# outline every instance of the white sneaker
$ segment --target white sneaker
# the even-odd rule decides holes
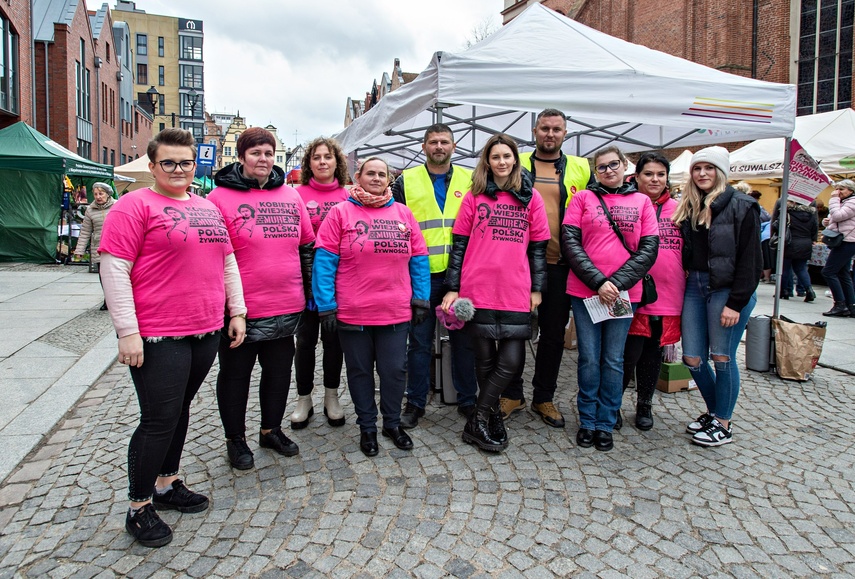
[[[730,424],[726,429],[717,419],[713,419],[711,423],[703,430],[696,433],[691,439],[694,444],[706,447],[714,447],[724,445],[732,442],[732,432]]]
[[[700,415],[696,420],[688,424],[686,428],[686,432],[690,434],[694,434],[705,429],[715,418],[709,413],[705,413]]]

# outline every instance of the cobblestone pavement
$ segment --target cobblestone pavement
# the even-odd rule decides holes
[[[529,412],[515,414],[508,422],[512,444],[502,455],[486,455],[460,441],[462,421],[453,408],[433,401],[413,436],[416,446],[412,453],[397,450],[382,437],[380,455],[370,460],[359,453],[350,397],[345,396],[348,424],[335,430],[327,425],[319,411],[307,429],[292,434],[302,450],[297,458],[284,458],[259,449],[253,436],[256,469],[239,473],[228,467],[213,388],[214,369],[195,403],[182,473],[191,488],[211,495],[212,508],[198,515],[163,514],[175,531],[175,541],[159,550],[135,545],[122,528],[126,506],[125,449],[139,409],[125,367],[114,366],[88,392],[47,441],[7,481],[0,494],[0,576],[93,577],[131,576],[391,577],[716,577],[855,576],[855,479],[853,437],[855,383],[851,377],[821,368],[811,383],[785,383],[765,374],[746,372],[734,425],[735,443],[714,450],[692,446],[682,429],[700,411],[699,393],[656,394],[654,429],[643,434],[633,428],[632,391],[627,394],[624,426],[611,453],[577,448],[572,441],[575,434],[575,353],[566,354],[558,400],[568,419],[567,429],[551,429]],[[258,405],[251,407],[249,424],[258,424]]]

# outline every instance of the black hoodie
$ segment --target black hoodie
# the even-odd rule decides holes
[[[215,174],[214,181],[216,185],[242,191],[247,191],[252,189],[271,190],[282,186],[286,184],[284,170],[275,165],[267,181],[263,186],[259,186],[258,181],[253,178],[248,178],[244,177],[241,170],[242,164],[235,162],[224,167]]]

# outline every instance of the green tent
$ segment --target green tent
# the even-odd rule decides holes
[[[111,181],[113,177],[113,167],[96,163],[78,156],[21,121],[0,131],[0,261],[53,262],[56,254],[65,176]]]

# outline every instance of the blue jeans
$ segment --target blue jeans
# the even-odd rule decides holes
[[[625,344],[632,318],[607,320],[594,325],[582,299],[571,295],[571,300],[578,341],[577,379],[579,388],[577,399],[580,427],[584,429],[609,432],[613,430],[621,404],[623,391],[623,360]]]
[[[853,290],[853,281],[850,271],[852,258],[855,257],[855,242],[844,242],[839,246],[831,250],[825,265],[822,270],[822,274],[833,296],[834,302],[842,302],[848,307],[855,305],[855,290]]]
[[[793,290],[793,274],[797,279],[798,283],[796,289],[805,291],[812,286],[810,277],[808,271],[808,259],[793,259],[785,258],[783,266],[784,268],[782,284],[782,292],[791,296],[794,295]]]
[[[409,334],[409,344],[407,350],[407,386],[406,393],[408,402],[422,409],[426,406],[430,385],[431,365],[434,360],[433,356],[434,336],[436,325],[435,307],[440,304],[446,292],[443,286],[444,274],[431,274],[430,312],[424,323],[411,327]],[[458,394],[458,405],[463,406],[476,404],[477,386],[474,356],[470,337],[465,330],[454,330],[449,332],[451,352],[452,382]]]
[[[756,303],[756,294],[752,295],[750,301],[741,311],[737,324],[728,328],[721,327],[720,318],[730,294],[730,288],[711,291],[709,287],[709,272],[690,271],[685,291],[682,315],[682,342],[684,362],[692,357],[701,360],[697,367],[687,364],[710,413],[724,420],[730,420],[735,407],[740,387],[740,376],[736,358],[737,347]],[[710,356],[728,357],[725,361],[713,361],[715,373],[709,363]]]
[[[407,331],[410,325],[408,322],[398,324],[381,326],[352,326],[339,323],[338,332],[346,364],[346,372],[350,394],[361,432],[377,432],[376,422],[378,411],[375,399],[375,384],[374,375],[375,363],[380,382],[380,410],[383,415],[383,428],[397,428],[400,423],[401,404],[405,388]]]

